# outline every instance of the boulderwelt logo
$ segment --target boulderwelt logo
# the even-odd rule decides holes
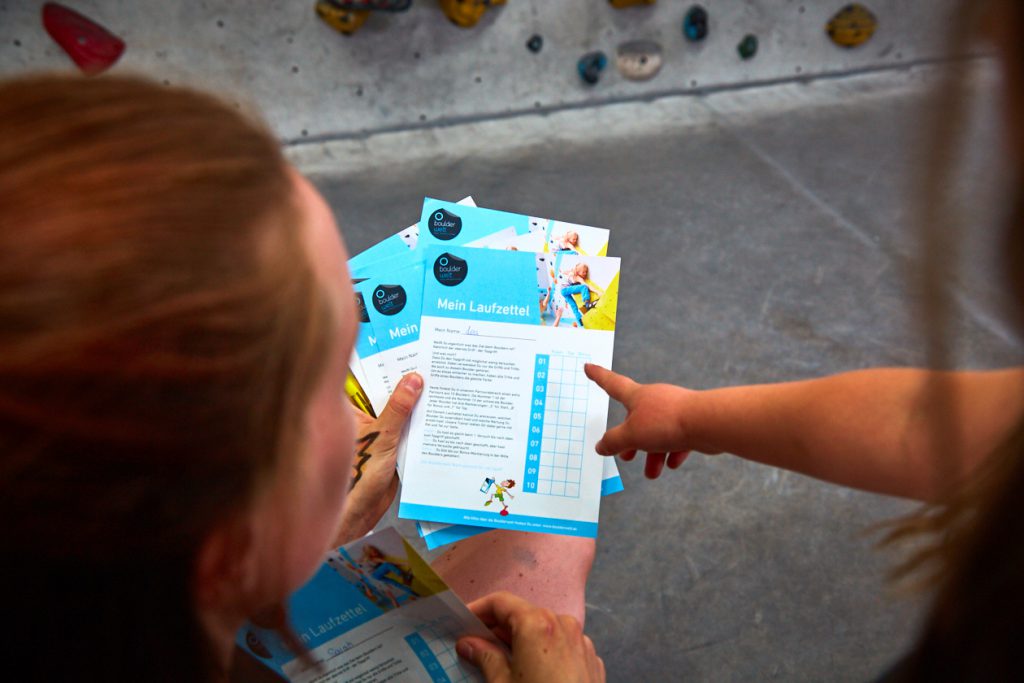
[[[361,323],[369,323],[370,321],[368,313],[365,305],[365,301],[362,293],[356,292],[355,297],[358,318]]]
[[[374,290],[371,298],[374,307],[377,311],[386,316],[392,316],[397,314],[403,310],[407,301],[407,296],[404,288],[399,285],[379,285]]]
[[[462,283],[466,278],[468,274],[468,264],[465,260],[448,253],[444,253],[435,260],[433,267],[433,272],[436,279],[442,285],[453,287]]]
[[[433,236],[440,240],[446,241],[454,239],[461,232],[462,226],[462,221],[460,217],[444,209],[438,209],[433,212],[428,221],[428,229]]]

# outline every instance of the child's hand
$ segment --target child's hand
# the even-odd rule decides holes
[[[648,452],[644,475],[652,479],[659,477],[665,465],[674,470],[683,464],[691,449],[696,448],[692,432],[687,423],[693,420],[692,414],[698,392],[667,384],[640,384],[627,377],[593,364],[585,364],[586,375],[626,408],[628,416],[621,424],[608,430],[596,445],[597,452],[602,455],[619,455],[624,461],[631,461],[639,450]],[[702,453],[715,452],[701,447]]]
[[[488,683],[546,683],[550,681],[561,681],[569,683],[599,683],[605,681],[605,667],[590,638],[584,635],[580,624],[575,618],[565,615],[556,615],[549,610],[538,607],[510,593],[502,592],[489,595],[471,603],[469,607],[496,635],[510,646],[511,656],[506,655],[495,643],[476,637],[465,637],[459,640],[456,647],[458,654],[479,667]]]

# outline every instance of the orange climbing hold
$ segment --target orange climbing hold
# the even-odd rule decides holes
[[[877,20],[873,13],[859,2],[843,6],[826,24],[826,32],[831,40],[838,45],[847,48],[854,48],[868,41],[873,35],[877,26]]]
[[[462,28],[471,28],[476,25],[489,7],[499,5],[504,5],[507,0],[440,0],[441,8],[450,21]]]
[[[609,2],[613,8],[618,9],[641,5],[651,5],[655,4],[657,0],[609,0]]]
[[[342,9],[328,0],[317,0],[315,10],[318,17],[330,26],[342,34],[351,35],[363,25],[371,13],[367,10],[354,10]]]

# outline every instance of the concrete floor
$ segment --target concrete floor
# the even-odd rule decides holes
[[[923,100],[911,91],[772,113],[735,116],[710,102],[697,102],[712,122],[675,133],[653,130],[648,136],[596,137],[590,142],[500,151],[445,157],[423,165],[388,166],[314,178],[338,214],[350,248],[356,252],[413,220],[424,195],[455,198],[471,192],[482,205],[612,228],[611,252],[624,258],[615,368],[640,380],[673,382],[696,388],[802,378],[875,365],[922,363],[922,336],[912,315],[907,263],[913,247],[909,182],[921,169]],[[638,463],[621,467],[627,490],[603,503],[597,561],[589,583],[587,625],[614,681],[870,680],[903,651],[913,636],[920,605],[890,596],[883,576],[893,557],[875,550],[862,533],[870,524],[912,509],[907,502],[847,490],[724,456],[692,458],[683,469],[654,482],[644,480]],[[966,270],[954,294],[960,358],[965,365],[982,368],[1020,361],[1020,347],[998,321],[987,238],[974,231]],[[959,182],[958,191],[979,202],[970,214],[981,230],[991,221],[989,206],[995,171],[981,163]],[[989,117],[971,133],[972,158],[988,160],[995,128]],[[616,405],[611,422],[624,415]]]

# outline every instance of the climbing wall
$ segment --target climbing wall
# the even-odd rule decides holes
[[[285,142],[353,137],[372,132],[448,124],[541,111],[735,87],[753,83],[808,78],[926,62],[943,57],[951,0],[876,0],[866,3],[879,22],[869,41],[852,49],[836,46],[825,32],[826,23],[845,3],[802,0],[730,0],[708,3],[707,38],[695,43],[683,38],[684,16],[693,3],[669,0],[616,10],[605,0],[509,0],[507,5],[488,10],[474,29],[459,28],[445,18],[436,0],[416,0],[406,13],[373,15],[351,36],[341,35],[316,16],[313,1],[171,2],[164,0],[67,0],[67,4],[98,22],[123,39],[128,46],[113,72],[141,72],[169,83],[191,83],[216,90],[235,101],[256,104]],[[73,68],[70,60],[43,30],[39,15],[43,2],[0,0],[0,76],[33,70]],[[660,70],[648,81],[629,81],[616,68],[619,47],[636,40],[659,45]],[[581,55],[602,51],[608,62],[594,84],[585,83],[576,67]],[[636,68],[646,53],[634,43],[622,57]],[[747,35],[756,38],[756,53],[744,60],[738,47]]]

